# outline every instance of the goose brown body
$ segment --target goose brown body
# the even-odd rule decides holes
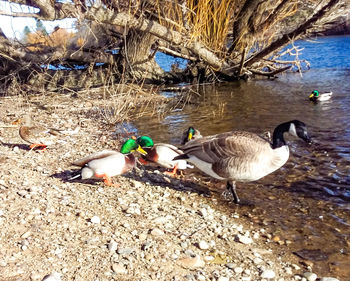
[[[183,147],[185,153],[191,156],[189,161],[197,167],[211,176],[218,179],[228,179],[245,182],[257,180],[276,170],[287,162],[289,155],[289,148],[284,146],[276,150],[272,149],[271,144],[262,137],[252,133],[241,131],[230,132],[202,138],[197,140],[193,140]]]
[[[283,134],[287,132],[302,139],[307,142],[311,142],[304,123],[297,120],[293,120],[281,124],[276,127],[273,134],[272,143],[266,138],[250,132],[242,131],[233,131],[205,137],[190,141],[180,148],[184,151],[184,154],[174,158],[173,160],[184,159],[193,164],[199,169],[205,173],[219,180],[227,180],[227,188],[231,191],[234,201],[238,203],[239,199],[235,190],[235,181],[246,182],[255,181],[273,172],[283,166],[289,158],[289,149],[284,139]]]

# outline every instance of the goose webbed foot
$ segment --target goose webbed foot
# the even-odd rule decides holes
[[[227,190],[231,193],[233,200],[233,201],[235,204],[239,204],[240,202],[240,200],[237,194],[236,189],[235,182],[233,181],[228,181],[227,184]]]

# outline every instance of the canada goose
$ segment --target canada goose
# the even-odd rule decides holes
[[[119,152],[111,150],[106,150],[92,154],[81,159],[74,161],[72,165],[83,167],[78,175],[71,177],[70,180],[77,178],[85,179],[94,178],[102,178],[107,186],[118,186],[112,183],[111,177],[123,174],[135,167],[136,161],[135,157],[131,152],[137,151],[143,154],[147,153],[136,143],[135,139],[129,139],[123,143]]]
[[[159,143],[155,144],[151,138],[147,136],[142,136],[137,138],[137,143],[145,150],[147,154],[142,155],[142,159],[151,162],[159,164],[159,165],[168,169],[172,169],[172,172],[164,172],[170,175],[175,175],[178,168],[181,170],[192,167],[194,166],[189,165],[186,160],[173,160],[173,158],[182,154],[183,152],[175,146],[170,144],[163,143]],[[145,164],[146,162],[142,163]]]
[[[269,174],[283,166],[289,158],[289,149],[284,139],[283,134],[287,132],[302,139],[307,142],[311,143],[306,126],[303,122],[297,120],[293,120],[288,122],[278,125],[273,132],[272,143],[257,134],[243,131],[233,131],[205,137],[195,140],[189,142],[182,147],[184,154],[175,157],[174,160],[184,159],[193,164],[199,169],[205,173],[219,180],[227,180],[227,188],[232,194],[235,203],[239,203],[239,199],[236,192],[235,186],[235,182],[248,182],[257,180]]]
[[[183,134],[182,139],[181,145],[185,145],[184,144],[191,140],[197,139],[202,137],[202,134],[201,136],[200,131],[191,126],[186,130],[185,130]]]
[[[322,93],[321,94],[316,90],[314,91],[309,95],[309,99],[314,102],[321,101],[326,101],[330,99],[333,93],[332,92],[328,92]]]

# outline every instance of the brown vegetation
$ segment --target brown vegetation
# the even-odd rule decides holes
[[[9,40],[3,36],[0,40],[0,78],[3,86],[8,87],[15,79],[21,83],[26,83],[53,90],[66,89],[74,90],[89,87],[96,87],[110,83],[117,83],[121,81],[163,84],[182,82],[213,81],[224,80],[228,81],[248,77],[254,74],[272,77],[294,65],[298,66],[299,61],[290,61],[286,64],[277,62],[276,55],[279,50],[292,41],[307,33],[315,24],[331,22],[335,17],[344,12],[342,0],[309,1],[301,5],[298,1],[274,0],[264,1],[256,0],[250,1],[226,0],[152,1],[146,0],[133,2],[125,1],[76,1],[72,3],[47,0],[33,1],[9,0],[8,2],[25,4],[39,9],[38,13],[11,13],[3,10],[0,13],[15,16],[29,16],[36,19],[49,20],[76,18],[78,29],[75,35],[60,28],[46,37],[39,33],[29,35],[26,43]],[[174,67],[171,72],[166,72],[156,63],[154,56],[157,51],[188,60],[188,66],[184,70]],[[44,70],[41,65],[66,66],[71,71],[62,71]],[[268,59],[274,54],[274,60]]]

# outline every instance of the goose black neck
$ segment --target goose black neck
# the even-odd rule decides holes
[[[272,148],[275,149],[280,147],[286,145],[283,134],[286,132],[288,132],[290,127],[290,122],[286,122],[281,124],[276,127],[273,133],[273,139]]]

